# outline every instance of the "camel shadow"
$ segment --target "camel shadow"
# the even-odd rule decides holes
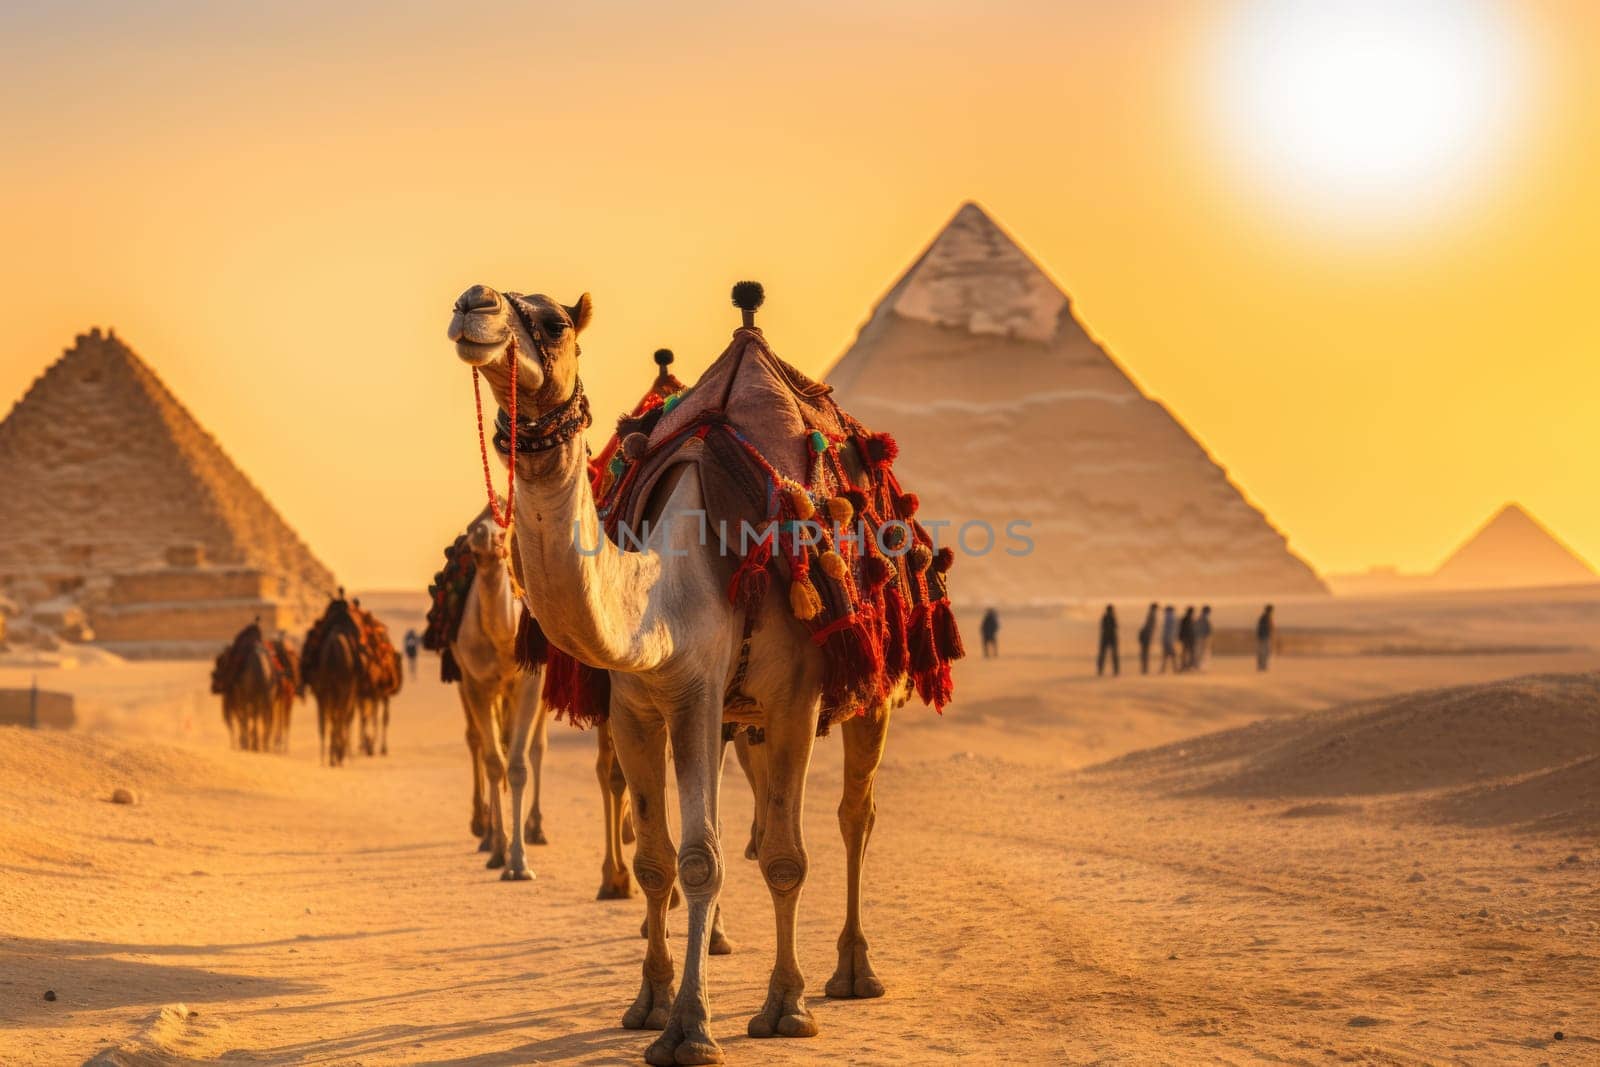
[[[0,969],[8,995],[0,998],[0,1029],[49,1025],[66,1013],[156,1005],[193,999],[214,1000],[219,979],[225,981],[228,1000],[307,994],[317,987],[302,982],[244,974],[220,974],[211,968],[113,958],[112,953],[141,951],[138,946],[103,945],[87,942],[17,939],[0,943]],[[54,1001],[45,1000],[46,991],[54,992]]]

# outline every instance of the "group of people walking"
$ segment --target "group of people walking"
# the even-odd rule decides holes
[[[1194,606],[1188,606],[1180,618],[1174,605],[1161,606],[1152,601],[1138,635],[1141,674],[1150,674],[1152,651],[1159,634],[1160,652],[1159,673],[1180,673],[1203,670],[1210,660],[1214,629],[1211,605],[1203,605],[1197,614]],[[1104,675],[1109,661],[1113,675],[1120,675],[1119,627],[1114,605],[1107,604],[1100,621],[1100,635],[1097,659],[1097,675]],[[1273,606],[1265,606],[1256,626],[1258,671],[1267,671],[1270,662],[1274,635]]]

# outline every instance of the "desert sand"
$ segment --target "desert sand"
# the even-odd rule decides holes
[[[968,658],[958,669],[957,701],[942,717],[916,706],[898,712],[878,790],[879,817],[869,856],[866,919],[885,999],[837,1003],[822,996],[843,911],[843,857],[832,812],[841,786],[838,740],[819,740],[807,801],[810,874],[801,909],[801,954],[822,1034],[810,1041],[751,1041],[743,1029],[764,995],[773,938],[770,904],[754,864],[736,859],[722,899],[736,954],[711,960],[713,1026],[732,1063],[1600,1062],[1600,587],[1280,604],[1286,654],[1263,676],[1244,655],[1221,654],[1205,675],[1134,677],[1136,605],[1123,606],[1123,678],[1093,677],[1093,604],[1079,612],[1005,616],[1001,659]],[[0,730],[0,1063],[636,1063],[651,1037],[616,1026],[639,984],[641,900],[598,903],[601,818],[589,734],[554,726],[542,794],[549,845],[532,850],[538,881],[502,884],[473,848],[461,710],[430,658],[396,703],[390,756],[331,771],[317,766],[314,712],[300,704],[289,757],[230,752],[202,663],[107,664],[38,672],[41,686],[77,692],[81,726],[70,732]],[[723,801],[730,854],[742,852],[751,799],[731,760]],[[1239,652],[1256,604],[1221,604],[1219,649]],[[416,624],[422,598],[366,595],[395,629]],[[34,671],[0,668],[0,686],[25,685]],[[136,793],[132,807],[107,802],[117,787]]]

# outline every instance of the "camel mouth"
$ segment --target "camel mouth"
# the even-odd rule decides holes
[[[458,358],[469,366],[481,367],[494,362],[507,347],[508,338],[484,342],[476,342],[460,336],[455,342]]]

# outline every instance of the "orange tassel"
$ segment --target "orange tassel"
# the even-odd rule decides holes
[[[849,525],[854,516],[854,508],[850,501],[844,497],[838,496],[830,499],[827,506],[831,519],[836,526],[845,527]]]
[[[823,571],[831,578],[837,581],[842,581],[848,576],[848,567],[843,557],[836,551],[830,549],[821,553],[820,560]]]
[[[807,576],[791,582],[790,593],[791,609],[796,618],[808,622],[822,612],[823,606],[819,595]]]
[[[815,507],[808,492],[802,487],[796,486],[787,490],[796,519],[801,520],[808,520],[816,516]]]

